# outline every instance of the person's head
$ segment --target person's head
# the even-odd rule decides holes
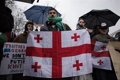
[[[80,26],[85,26],[86,23],[84,19],[83,18],[79,18],[78,23]]]
[[[120,41],[120,32],[117,32],[115,35],[115,39],[119,41]]]
[[[28,33],[31,31],[33,31],[33,24],[34,26],[33,22],[27,22],[25,25],[25,32]]]
[[[50,17],[54,17],[52,18],[57,17],[57,13],[56,9],[52,8],[48,11],[48,16]]]
[[[101,34],[108,34],[109,30],[109,28],[106,23],[102,22],[104,23],[101,23],[101,25],[98,25],[98,29]]]

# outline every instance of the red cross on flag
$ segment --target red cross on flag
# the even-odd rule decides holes
[[[93,67],[101,69],[112,70],[110,58],[110,55],[107,48],[107,43],[105,43],[97,41],[93,41],[92,43],[93,47],[93,54],[92,52],[93,58]]]
[[[25,63],[24,72],[24,76],[45,77],[43,78],[57,78],[68,77],[77,76],[90,73],[92,72],[92,65],[91,50],[91,45],[89,33],[85,30],[78,30],[74,31],[53,31],[43,32],[45,31],[37,32],[31,32],[28,37],[27,44],[26,56]]]

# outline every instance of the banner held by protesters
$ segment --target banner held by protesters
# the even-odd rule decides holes
[[[77,30],[75,31],[63,31],[59,32],[59,31],[39,32],[31,32],[28,37],[26,55],[24,72],[23,73],[24,77],[25,76],[42,77],[47,78],[60,78],[65,77],[78,76],[80,75],[92,73],[92,67],[91,50],[91,45],[89,33],[88,34],[87,30]]]
[[[20,43],[11,43],[7,42],[7,44],[6,42],[3,48],[3,58],[1,62],[0,71],[0,75],[4,75],[13,74],[23,73],[23,66],[25,58],[25,55],[26,51],[25,53],[26,48],[26,44]]]

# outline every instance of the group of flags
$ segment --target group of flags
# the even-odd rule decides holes
[[[103,69],[111,70],[110,56],[106,47],[107,44],[105,43],[95,41],[91,43],[90,37],[88,31],[86,30],[77,30],[73,31],[64,31],[58,32],[60,31],[37,32],[31,32],[28,37],[27,41],[27,45],[25,62],[23,75],[26,76],[40,77],[51,78],[58,78],[67,77],[78,76],[86,74],[92,73],[92,69],[93,67]],[[92,43],[92,47],[91,45]]]

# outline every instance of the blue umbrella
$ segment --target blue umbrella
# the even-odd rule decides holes
[[[24,12],[25,15],[27,19],[33,22],[40,24],[45,24],[46,20],[47,22],[48,13],[49,9],[53,8],[49,6],[43,6],[35,5],[33,6]],[[57,11],[58,16],[60,16],[62,15],[58,12]]]

